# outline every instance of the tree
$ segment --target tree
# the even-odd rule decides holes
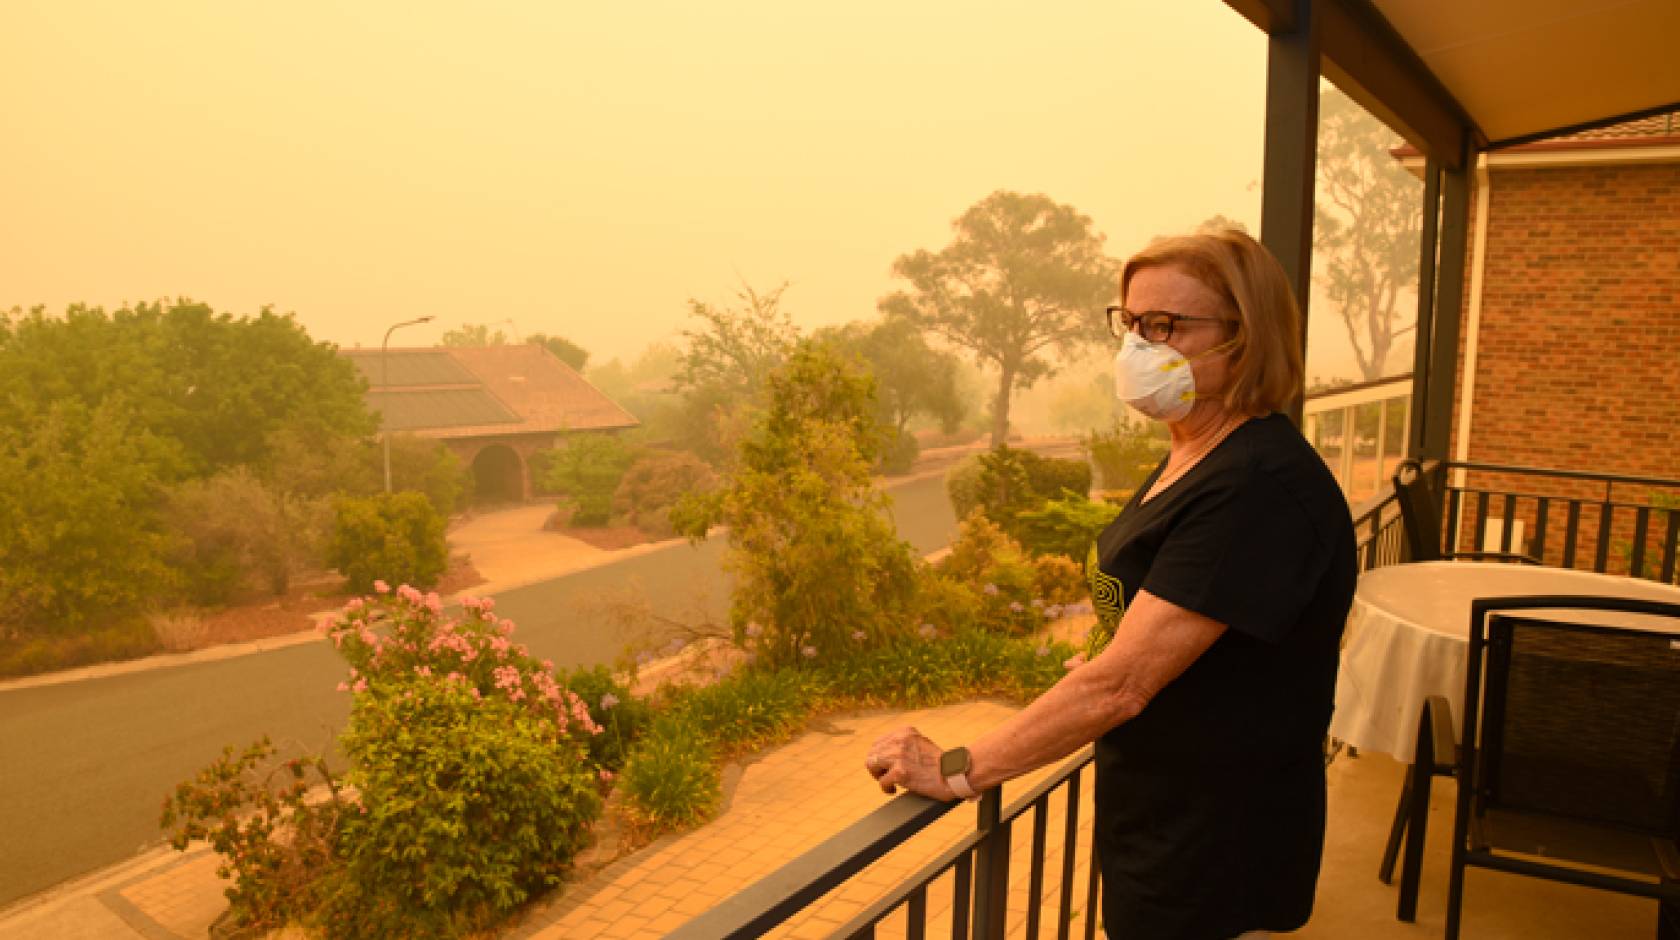
[[[1315,246],[1323,258],[1324,295],[1341,317],[1364,380],[1382,378],[1394,339],[1415,328],[1415,320],[1402,326],[1398,300],[1401,290],[1415,287],[1418,270],[1421,221],[1419,185],[1388,152],[1397,142],[1395,134],[1342,93],[1331,88],[1322,95],[1320,113],[1317,211],[1315,215]]]
[[[23,424],[0,423],[0,639],[12,631],[38,634],[71,632],[137,611],[175,579],[163,560],[167,543],[157,511],[161,476],[173,463],[172,449],[135,421],[129,408],[114,399],[91,408],[78,400],[66,399],[47,405]]]
[[[872,381],[829,344],[806,340],[798,344],[782,367],[766,377],[766,406],[740,444],[739,455],[717,492],[687,496],[670,514],[679,532],[703,540],[709,527],[720,522],[730,527],[726,568],[735,576],[731,617],[737,639],[773,665],[796,663],[856,647],[855,630],[875,640],[901,629],[913,589],[913,563],[908,545],[900,540],[887,513],[889,498],[873,485],[871,471],[882,439]]]
[[[784,283],[762,294],[746,283],[736,294],[739,306],[719,307],[690,298],[690,315],[704,321],[701,328],[682,331],[687,347],[674,382],[681,392],[705,388],[724,389],[749,399],[763,388],[772,372],[785,360],[799,336],[788,315],[781,307],[781,298],[788,285]]]
[[[498,346],[507,344],[508,339],[505,333],[499,329],[492,331],[488,324],[464,324],[458,328],[445,332],[440,339],[440,345],[447,347],[471,347]]]
[[[997,191],[955,219],[953,242],[935,254],[923,249],[895,260],[893,274],[910,282],[911,290],[885,297],[879,305],[887,315],[901,317],[972,353],[978,363],[998,370],[992,406],[992,445],[1006,441],[1011,394],[1055,373],[1057,366],[1043,355],[1051,347],[1065,354],[1107,335],[1101,309],[1116,291],[1116,265],[1102,253],[1103,237],[1092,230],[1090,218],[1043,195]]]
[[[875,378],[882,423],[902,435],[913,418],[924,415],[935,419],[947,433],[954,433],[968,412],[958,384],[959,361],[950,354],[930,347],[915,324],[904,318],[889,318],[872,324],[856,323],[821,331],[820,336],[832,340],[838,347],[858,355],[866,364]]]
[[[314,342],[290,315],[277,315],[266,307],[254,318],[217,314],[209,306],[183,299],[170,303],[143,303],[107,314],[102,308],[72,305],[62,317],[50,317],[39,307],[0,330],[0,425],[21,427],[59,401],[77,401],[92,410],[108,400],[120,400],[135,422],[173,450],[177,459],[163,470],[165,483],[202,476],[239,464],[261,464],[268,458],[271,435],[281,428],[310,428],[324,434],[357,437],[372,434],[377,422],[363,404],[363,383],[354,367],[329,344]]]
[[[740,426],[743,410],[761,396],[772,372],[784,362],[798,338],[798,332],[780,304],[786,283],[762,294],[746,283],[736,295],[739,305],[725,308],[690,298],[690,315],[703,321],[699,328],[683,331],[686,347],[672,385],[683,396],[684,428],[681,444],[711,462],[720,462],[730,450],[731,428]]]
[[[924,414],[937,420],[946,434],[956,431],[967,413],[966,402],[959,389],[958,375],[961,364],[953,355],[930,347],[919,329],[905,318],[889,318],[872,324],[859,322],[819,330],[817,337],[860,359],[875,378],[880,423],[891,432],[882,454],[880,468],[885,473],[901,473],[910,469],[920,449],[917,440],[908,431],[909,422]]]
[[[563,337],[536,333],[527,337],[527,343],[545,348],[575,371],[582,372],[589,358],[589,353],[580,346]]]

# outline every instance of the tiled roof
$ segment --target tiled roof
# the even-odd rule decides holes
[[[457,438],[577,430],[602,430],[635,427],[638,421],[547,350],[531,343],[488,347],[451,347],[389,350],[384,360],[377,349],[341,350],[369,382],[368,405],[373,411],[389,415],[390,427],[426,437]],[[382,383],[389,368],[389,386]]]
[[[1680,136],[1680,112],[1671,112],[1666,114],[1652,116],[1577,133],[1548,138],[1546,142],[1563,141],[1626,140],[1644,138],[1656,138]]]

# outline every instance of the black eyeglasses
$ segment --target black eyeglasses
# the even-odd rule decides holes
[[[1158,343],[1168,341],[1172,336],[1178,324],[1183,321],[1199,321],[1223,323],[1237,323],[1233,318],[1179,314],[1163,311],[1153,311],[1142,313],[1134,313],[1119,305],[1108,305],[1106,309],[1108,327],[1112,335],[1118,340],[1136,329],[1146,341]]]

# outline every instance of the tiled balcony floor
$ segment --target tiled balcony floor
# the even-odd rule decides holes
[[[1456,790],[1451,779],[1438,779],[1434,784],[1416,924],[1403,924],[1394,919],[1399,887],[1382,885],[1376,875],[1402,781],[1403,765],[1382,755],[1362,754],[1357,759],[1338,758],[1330,769],[1328,834],[1313,921],[1293,936],[1326,940],[1414,940],[1443,937],[1451,831]],[[1468,940],[1577,940],[1581,938],[1649,938],[1655,935],[1657,902],[1473,868],[1466,875],[1462,937]]]

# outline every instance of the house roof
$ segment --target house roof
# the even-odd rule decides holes
[[[340,350],[359,370],[368,383],[367,405],[382,416],[388,429],[436,438],[459,438],[579,430],[603,430],[635,427],[638,421],[546,349],[529,343],[503,346],[394,349],[383,355],[377,350]]]

